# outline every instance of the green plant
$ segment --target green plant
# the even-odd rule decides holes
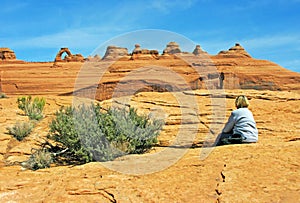
[[[112,115],[115,124],[114,128],[116,132],[114,138],[110,141],[113,141],[122,146],[126,145],[126,148],[121,149],[130,154],[140,154],[145,152],[149,150],[157,141],[157,137],[162,127],[162,120],[150,120],[148,116],[144,115],[138,115],[136,109],[130,107],[128,112],[126,109],[110,109],[108,113]]]
[[[0,93],[0,99],[7,98],[8,98],[6,94],[4,93]]]
[[[43,110],[46,102],[44,98],[41,98],[35,97],[33,100],[31,96],[27,96],[29,97],[19,97],[17,100],[19,110],[20,109],[24,111],[25,115],[29,117],[32,120],[39,120],[43,118]]]
[[[10,134],[14,136],[17,140],[22,141],[26,136],[30,134],[34,126],[32,123],[24,122],[18,122],[12,127],[7,127],[7,129],[9,133]]]
[[[99,114],[95,114],[95,112],[100,110],[100,106],[87,106],[83,105],[77,109],[70,107],[62,108],[56,114],[56,119],[51,122],[50,127],[50,134],[49,138],[61,144],[62,144],[63,148],[68,148],[68,153],[65,154],[70,161],[76,160],[81,163],[89,162],[97,159],[98,157],[100,161],[111,160],[113,155],[110,151],[109,143],[107,142],[103,133],[98,125]]]
[[[23,162],[22,161],[22,166],[25,168],[33,170],[36,170],[44,168],[49,168],[51,164],[52,162],[53,164],[53,158],[51,153],[46,149],[39,149],[32,153],[31,155],[27,161]]]
[[[130,108],[128,112],[124,109],[110,109],[106,112],[102,111],[100,105],[91,105],[82,105],[77,108],[68,107],[60,109],[56,114],[56,118],[51,122],[50,127],[49,138],[59,143],[60,147],[61,148],[56,150],[65,150],[67,153],[62,154],[65,159],[74,160],[74,159],[82,163],[93,161],[107,161],[112,159],[125,153],[143,153],[150,149],[157,140],[157,136],[158,136],[162,126],[162,122],[157,120],[152,121],[146,116],[139,116],[134,108]]]

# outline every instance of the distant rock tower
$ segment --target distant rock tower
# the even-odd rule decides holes
[[[204,51],[203,51],[200,46],[201,45],[196,45],[195,50],[194,48],[193,54],[197,56],[197,55],[206,54],[208,53]]]
[[[116,60],[121,58],[124,57],[128,56],[128,49],[126,48],[114,46],[108,46],[105,53],[104,58],[103,56],[102,60]]]
[[[163,54],[172,54],[181,53],[181,51],[179,46],[180,45],[175,42],[169,42],[166,47],[163,51]]]
[[[12,49],[6,48],[0,48],[0,62],[1,60],[4,61],[16,60],[16,56],[14,52],[15,51],[10,50]]]
[[[84,60],[91,62],[97,62],[101,61],[101,59],[100,55],[97,54],[95,55],[92,57],[93,56],[89,56]]]
[[[135,44],[135,48],[132,53],[133,54],[141,54],[142,52],[141,46],[139,44]]]
[[[235,46],[231,47],[228,51],[220,51],[217,56],[220,56],[226,58],[251,58],[251,55],[238,43],[236,43]]]
[[[149,60],[153,59],[157,59],[157,58],[159,54],[160,53],[156,50],[154,50],[142,49],[140,45],[139,44],[135,44],[135,46],[134,51],[133,49],[131,56],[132,54],[131,60],[137,60],[137,59],[141,60],[145,60],[149,59]]]

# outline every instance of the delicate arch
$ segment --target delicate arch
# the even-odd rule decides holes
[[[57,54],[55,58],[55,62],[59,62],[64,60],[61,58],[61,57],[63,53],[66,53],[70,59],[71,57],[72,59],[72,55],[73,56],[68,48],[61,48],[59,52]]]

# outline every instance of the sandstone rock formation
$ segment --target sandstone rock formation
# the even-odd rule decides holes
[[[235,46],[231,47],[228,51],[220,51],[218,54],[218,56],[226,58],[251,58],[250,54],[246,51],[245,50],[239,43],[236,43]]]
[[[119,47],[115,46],[108,46],[105,53],[104,58],[103,56],[102,60],[118,60],[122,58],[128,58],[126,59],[130,58],[128,53],[128,49],[126,48]]]
[[[139,44],[135,44],[135,47],[133,51],[132,50],[132,54],[141,54],[142,52],[141,46]],[[149,54],[148,52],[147,54]],[[145,53],[145,50],[144,51]]]
[[[81,54],[77,54],[73,55],[68,48],[61,48],[59,52],[57,54],[55,58],[55,62],[83,62],[85,60],[83,56]],[[64,53],[66,53],[67,54],[64,59],[61,58]]]
[[[143,175],[129,175],[108,169],[101,163],[96,162],[77,166],[60,166],[52,165],[51,168],[34,171],[24,170],[19,163],[29,158],[33,148],[38,149],[47,136],[49,129],[49,124],[60,107],[72,105],[74,96],[66,96],[72,94],[83,64],[79,63],[42,62],[38,63],[0,63],[0,90],[9,97],[0,100],[0,202],[208,202],[298,202],[300,198],[300,175],[299,155],[300,139],[299,135],[300,105],[300,74],[288,70],[270,61],[251,58],[239,44],[227,51],[203,60],[192,54],[188,56],[200,59],[198,63],[190,64],[172,54],[164,53],[164,60],[131,60],[126,48],[111,47],[107,54],[107,59],[117,59],[114,63],[110,61],[100,60],[85,73],[83,82],[97,81],[89,88],[97,100],[101,100],[101,107],[105,108],[113,104],[138,108],[138,113],[150,113],[165,119],[165,125],[158,138],[158,144],[146,155],[127,155],[118,160],[123,163],[129,160],[135,161],[139,157],[151,157],[154,153],[161,152],[170,148],[176,152],[187,149],[185,155],[169,167],[154,173]],[[259,132],[259,143],[232,145],[216,147],[206,159],[200,159],[207,136],[212,134],[211,127],[216,124],[223,125],[234,108],[234,98],[242,94],[247,95],[250,101],[250,109],[253,113]],[[20,142],[7,133],[6,127],[14,125],[16,121],[29,121],[16,106],[17,98],[21,95],[33,95],[45,97],[47,102],[44,112],[45,118],[36,124],[31,134]],[[168,147],[177,141],[177,134],[183,130],[187,130],[186,136],[190,134],[196,135],[189,147]],[[166,77],[165,72],[158,69],[142,69],[149,66],[164,67],[190,86],[189,90],[182,89],[180,80],[176,81],[176,77]],[[180,103],[179,98],[183,98],[199,107],[191,112],[183,112],[191,106]],[[216,95],[206,89],[209,84],[211,89],[218,88],[220,78],[224,80],[222,84],[225,90],[215,90]],[[109,64],[106,72],[99,79],[99,68]],[[120,95],[125,97],[111,97],[121,85]],[[200,75],[194,70],[197,65],[203,70]],[[165,78],[172,80],[170,84],[158,80]],[[133,164],[133,170],[139,169],[139,164]],[[218,115],[219,111],[223,112],[226,118]],[[130,73],[140,73],[135,76],[129,77]],[[179,87],[171,86],[172,82],[177,83]],[[146,81],[153,76],[157,80]],[[51,69],[52,65],[61,69]],[[213,97],[218,102],[212,103]],[[200,50],[196,46],[196,54]],[[121,102],[129,100],[129,104]],[[142,88],[137,88],[137,83]]]
[[[201,47],[199,46],[201,45],[196,45],[195,50],[194,48],[193,54],[197,56],[203,54],[207,54],[207,52],[203,51]]]
[[[211,109],[213,105],[217,108],[221,108],[222,103],[215,104],[211,102],[211,95],[208,91],[199,90],[192,92],[181,92],[191,101],[195,97],[200,110],[189,116],[198,118],[197,129],[191,123],[182,123],[183,114],[181,110],[189,107],[181,106],[172,93],[143,92],[133,96],[130,100],[130,105],[142,113],[147,113],[154,109],[165,115],[165,125],[158,139],[158,144],[149,153],[142,155],[130,155],[121,157],[120,162],[135,160],[139,157],[146,157],[154,153],[163,152],[159,158],[166,154],[163,150],[167,150],[182,129],[188,130],[191,134],[195,133],[195,138],[191,148],[186,148],[186,154],[169,167],[154,173],[143,175],[128,175],[105,167],[103,163],[96,162],[74,166],[58,166],[52,165],[51,168],[34,171],[21,169],[20,163],[30,156],[32,148],[38,149],[47,136],[49,125],[56,111],[62,106],[72,105],[72,97],[50,95],[46,96],[47,105],[44,112],[45,118],[37,124],[32,133],[21,142],[7,134],[6,127],[14,124],[16,120],[25,120],[25,116],[19,115],[15,96],[1,100],[0,105],[0,168],[0,196],[1,202],[122,202],[296,202],[300,199],[299,160],[300,139],[299,134],[300,104],[300,94],[284,91],[230,90],[225,92],[226,102],[225,114],[229,115],[234,106],[234,98],[240,94],[246,94],[250,99],[250,106],[257,123],[259,134],[259,142],[254,144],[229,145],[214,148],[206,159],[200,159],[201,153],[206,149],[201,146],[209,133],[209,129],[215,115]],[[137,163],[130,167],[137,170],[141,166]],[[171,147],[177,154],[182,148]],[[111,101],[105,101],[100,105],[104,107]],[[226,122],[226,117],[219,122]]]
[[[163,54],[174,54],[181,53],[181,51],[179,46],[180,45],[175,42],[169,42],[164,50],[163,49]]]
[[[12,49],[6,48],[0,48],[0,62],[1,60],[5,61],[16,60],[16,56],[14,52],[15,51],[10,50]]]
[[[94,60],[98,61],[102,60],[101,59],[100,55],[97,54],[94,56]]]
[[[98,62],[101,61],[101,57],[97,54],[96,55],[92,57],[93,56],[88,56],[86,59],[86,61],[94,62]]]
[[[252,58],[248,52],[238,43],[227,51],[222,51],[218,54],[210,57],[214,65],[219,71],[224,73],[224,89],[242,89],[273,90],[277,90],[298,89],[295,88],[300,81],[299,74],[288,70],[270,61],[257,59]],[[295,74],[295,77],[291,76]]]
[[[136,44],[134,50],[133,50],[131,55],[132,55],[131,59],[134,60],[138,59],[142,60],[153,59],[153,58],[158,59],[159,52],[156,50],[154,50],[142,49],[140,45],[138,44]]]
[[[91,88],[96,89],[96,99],[103,100],[111,98],[115,88],[126,75],[131,72],[150,65],[160,67],[166,67],[182,77],[192,89],[201,89],[208,88],[208,82],[211,89],[217,89],[222,86],[225,89],[246,89],[269,90],[284,90],[299,91],[300,75],[296,73],[283,68],[276,64],[266,60],[259,60],[239,54],[239,52],[245,53],[246,51],[239,44],[227,52],[234,53],[234,57],[228,57],[228,54],[220,54],[213,56],[206,53],[204,58],[196,56],[192,53],[187,54],[181,53],[179,55],[169,54],[159,55],[157,58],[153,57],[156,53],[152,54],[151,50],[145,54],[137,54],[129,55],[127,49],[113,46],[107,47],[107,53],[103,60],[97,60],[97,64],[91,63],[98,67],[110,65],[109,69],[97,84],[91,84]],[[30,63],[18,64],[14,62],[12,65],[0,66],[2,72],[2,91],[8,95],[21,95],[32,94],[32,92],[39,92],[45,94],[72,94],[78,73],[82,67],[83,63],[62,63],[58,62],[52,63]],[[144,83],[144,87],[137,91],[171,91],[164,83],[159,89],[154,83]],[[126,90],[123,95],[129,94],[134,85],[133,81],[123,81],[127,86]],[[60,72],[55,69],[50,69],[48,67],[68,69],[68,74],[64,71]],[[195,71],[195,67],[201,68],[201,73],[200,75]],[[193,57],[197,59],[198,63],[186,63],[189,61],[193,61]],[[223,72],[224,80],[220,81],[220,73]],[[105,60],[117,60],[113,64]],[[93,76],[93,72],[91,70],[89,78]],[[149,76],[158,72],[151,72]],[[36,75],[31,75],[33,70]],[[196,47],[196,53],[200,48]],[[28,83],[28,80],[35,83]],[[138,60],[129,60],[134,58]]]
[[[52,66],[50,67],[53,68],[61,68],[63,66],[57,62],[54,62]]]

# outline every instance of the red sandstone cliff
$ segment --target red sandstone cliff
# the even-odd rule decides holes
[[[88,70],[84,75],[87,79],[87,85],[84,90],[88,89],[97,90],[96,98],[100,100],[107,99],[111,97],[117,84],[122,80],[125,89],[131,92],[137,82],[144,87],[136,91],[176,91],[169,88],[169,86],[175,84],[179,85],[179,89],[184,88],[187,83],[191,89],[221,88],[220,81],[220,74],[224,73],[223,88],[228,89],[234,89],[299,90],[300,74],[288,70],[272,62],[265,60],[261,60],[252,58],[241,45],[237,44],[227,51],[222,51],[218,54],[214,56],[206,53],[198,45],[195,49],[193,53],[181,52],[178,44],[173,43],[168,45],[162,56],[153,51],[144,49],[142,50],[139,45],[132,54],[128,54],[127,50],[119,47],[109,46],[107,52],[102,60],[88,60],[84,63],[78,62],[61,63],[57,61],[53,66],[53,63],[28,63],[20,64],[10,63],[0,64],[1,78],[1,85],[2,91],[9,95],[46,94],[71,94],[75,91],[80,92],[82,89],[74,89],[78,77],[82,77],[77,74],[84,69]],[[138,71],[148,66],[162,67],[174,72],[174,75],[178,75],[184,79],[185,83],[179,82],[174,78],[170,83],[166,82],[156,81],[158,85],[154,82],[148,82],[140,78],[126,82],[126,77],[129,73]],[[97,73],[101,67],[107,68],[105,73],[100,77]],[[149,77],[156,72],[145,72],[145,77]],[[90,83],[89,77],[93,78],[98,77],[95,83]],[[176,54],[171,54],[172,50],[177,50]],[[49,67],[58,67],[53,70]],[[129,94],[123,91],[123,95]],[[200,70],[200,74],[195,69]]]

